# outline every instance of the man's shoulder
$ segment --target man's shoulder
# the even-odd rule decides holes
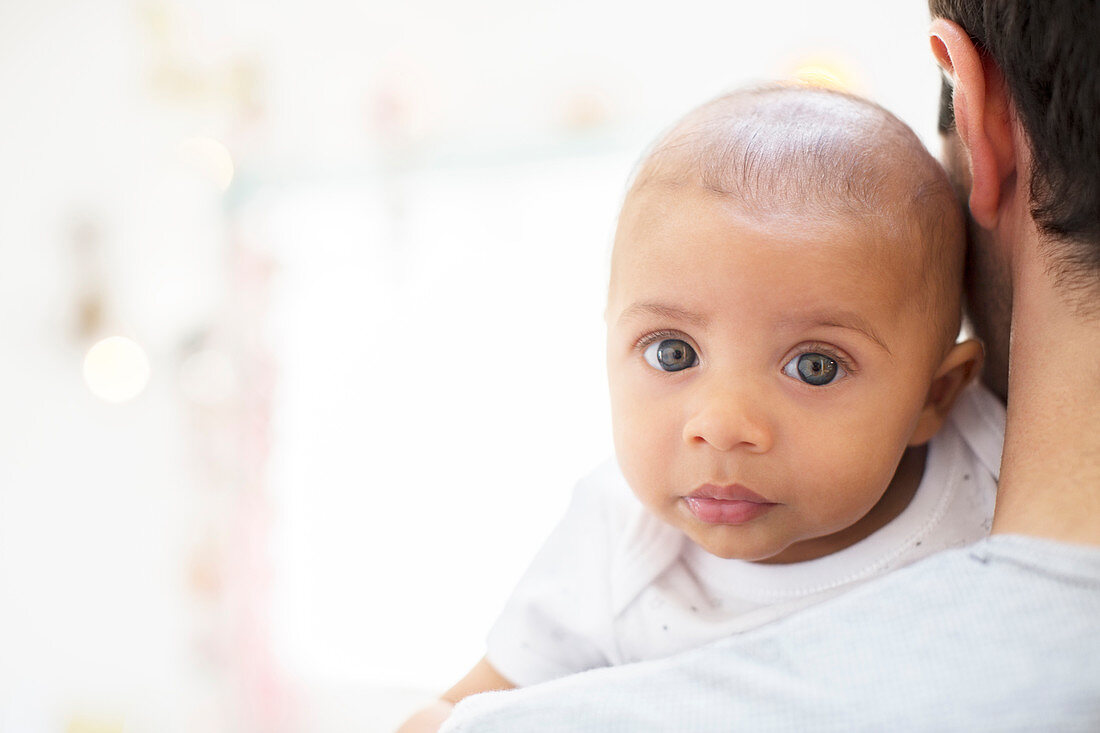
[[[939,553],[867,585],[817,610],[808,610],[805,617],[819,611],[827,621],[848,616],[873,616],[892,608],[891,615],[899,613],[916,616],[912,623],[928,624],[931,638],[940,630],[972,624],[984,635],[997,634],[1012,635],[1011,626],[1034,627],[1064,612],[1066,623],[1084,624],[1100,631],[1100,547],[1081,546],[1021,535],[995,535],[970,546]],[[891,624],[872,624],[883,633],[890,633]],[[1078,613],[1086,609],[1096,609],[1096,615]]]

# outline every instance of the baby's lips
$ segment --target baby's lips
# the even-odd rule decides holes
[[[723,485],[707,483],[690,493],[687,498],[704,499],[712,499],[726,501],[750,502],[760,504],[770,504],[775,503],[746,487],[739,484],[731,484]]]

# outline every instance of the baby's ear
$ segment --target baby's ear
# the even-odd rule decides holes
[[[930,385],[925,404],[920,414],[915,428],[909,440],[909,445],[915,446],[924,444],[936,434],[946,419],[959,394],[979,372],[984,358],[984,350],[980,342],[973,340],[967,340],[953,346],[941,363]]]

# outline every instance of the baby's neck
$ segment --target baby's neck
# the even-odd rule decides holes
[[[859,520],[841,531],[821,537],[796,543],[774,556],[757,562],[768,564],[783,564],[808,561],[829,555],[851,546],[864,539],[896,519],[909,505],[916,493],[923,475],[927,450],[926,446],[907,448],[891,481],[881,499]]]

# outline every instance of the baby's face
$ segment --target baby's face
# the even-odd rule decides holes
[[[925,311],[912,305],[918,284],[898,245],[883,241],[872,227],[857,220],[766,223],[747,216],[729,200],[692,185],[676,188],[655,182],[632,194],[625,205],[616,240],[609,297],[607,358],[617,456],[626,479],[643,504],[707,550],[720,557],[778,561],[830,553],[828,537],[856,523],[882,498],[914,429],[940,356]]]

